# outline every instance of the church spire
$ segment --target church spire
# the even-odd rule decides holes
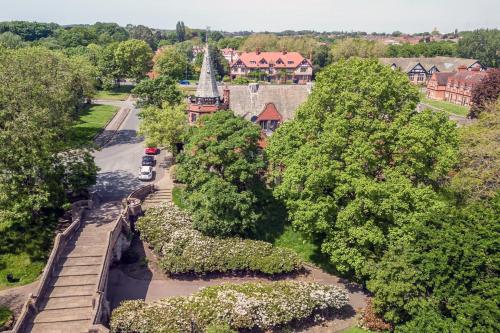
[[[215,74],[208,44],[208,36],[207,41],[205,47],[204,56],[199,79],[198,85],[195,97],[200,98],[215,98],[219,99],[219,94]],[[208,35],[208,29],[207,31],[207,37]]]

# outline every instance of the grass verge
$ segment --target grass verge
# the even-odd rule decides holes
[[[179,187],[174,187],[172,191],[172,200],[174,204],[178,207],[182,209],[186,209],[187,207],[187,202],[186,202],[184,189]]]
[[[354,326],[340,332],[343,333],[369,333],[373,331],[366,330],[359,327]]]
[[[8,327],[6,326],[11,319],[13,314],[12,311],[8,308],[4,306],[0,306],[0,330],[8,329]]]
[[[12,287],[24,285],[28,284],[36,280],[41,273],[46,263],[42,261],[33,261],[28,254],[24,253],[19,254],[4,254],[0,255],[0,290]]]
[[[99,133],[103,128],[112,118],[118,110],[118,107],[107,105],[94,104],[82,110],[79,118],[73,126],[69,134],[69,138],[72,147],[82,147],[80,146],[91,144],[95,135]]]
[[[108,100],[126,100],[130,94],[130,92],[133,88],[133,86],[131,85],[125,85],[117,87],[111,90],[99,90],[94,97],[95,99]]]
[[[469,109],[466,107],[458,105],[445,101],[440,101],[427,98],[422,98],[422,102],[450,114],[453,114],[461,116],[467,116]]]

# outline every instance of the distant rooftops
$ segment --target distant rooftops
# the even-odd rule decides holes
[[[271,67],[282,68],[296,68],[301,65],[305,64],[311,66],[311,62],[299,53],[297,52],[289,52],[285,51],[279,52],[262,52],[257,49],[255,52],[243,52],[239,55],[239,59],[235,61],[232,65],[242,64],[249,68],[267,68]]]
[[[471,59],[451,57],[437,56],[439,57],[433,57],[395,58],[379,58],[379,61],[384,64],[390,65],[394,65],[399,68],[403,71],[406,72],[410,71],[414,68],[419,64],[429,73],[434,66],[439,72],[450,72],[457,71],[460,65],[464,65],[468,68],[478,65],[482,69],[486,69],[479,61],[475,59]]]

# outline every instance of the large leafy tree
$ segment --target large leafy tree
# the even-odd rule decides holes
[[[84,150],[68,152],[67,132],[84,97],[91,93],[92,75],[88,70],[89,65],[81,58],[69,58],[60,53],[50,51],[43,48],[24,48],[0,52],[0,223],[0,252],[22,249],[31,253],[47,242],[51,235],[51,225],[47,223],[47,217],[63,203],[65,192],[84,188],[95,181],[95,168],[92,157]]]
[[[7,48],[16,48],[21,47],[25,44],[23,40],[20,36],[15,34],[11,32],[3,32],[5,33],[0,33],[0,45]]]
[[[151,106],[142,109],[139,115],[141,119],[140,129],[140,133],[145,136],[147,145],[152,146],[163,146],[168,148],[174,155],[178,153],[177,146],[182,143],[188,128],[188,123],[186,113],[185,111],[187,106],[184,104],[174,105],[170,105],[166,103],[163,107]]]
[[[485,112],[481,114],[476,122],[460,129],[460,158],[457,172],[452,179],[451,184],[452,191],[458,196],[459,201],[484,200],[492,198],[500,187],[500,100],[495,103],[486,106]]]
[[[417,89],[409,83],[403,74],[386,67],[373,60],[351,58],[326,68],[318,75],[316,84],[308,101],[299,108],[295,119],[282,125],[270,139],[266,152],[270,163],[269,176],[277,184],[274,191],[276,196],[284,200],[295,228],[322,239],[322,251],[330,256],[330,260],[341,272],[354,274],[361,279],[370,276],[375,265],[392,241],[402,236],[402,226],[418,219],[422,213],[442,209],[433,189],[441,184],[456,161],[456,148],[457,142],[455,125],[443,114],[426,111],[418,114],[415,109],[419,99]]]
[[[178,42],[182,42],[185,41],[186,37],[186,31],[185,27],[184,22],[180,21],[176,23],[176,34],[177,40]]]
[[[473,118],[477,118],[480,113],[489,105],[487,104],[495,103],[500,97],[500,67],[495,69],[488,69],[488,74],[481,82],[474,86],[471,98],[472,106],[468,115],[469,117]]]
[[[114,59],[117,66],[122,77],[127,77],[139,80],[143,79],[150,70],[151,68],[153,54],[149,45],[145,42],[141,40],[131,39],[118,44],[114,53]]]
[[[175,80],[180,80],[186,77],[186,72],[189,72],[191,64],[190,63],[187,56],[176,48],[170,46],[166,46],[160,53],[155,56],[154,61],[154,68],[155,72],[161,75],[167,76]]]
[[[177,83],[169,77],[161,76],[151,80],[143,80],[133,89],[132,93],[139,97],[139,106],[151,106],[160,107],[165,104],[170,106],[175,105],[180,103],[183,95],[177,87]]]
[[[485,66],[492,67],[500,67],[500,55],[497,50],[500,50],[500,30],[496,29],[480,29],[470,32],[465,32],[458,43],[458,54],[463,57],[477,59],[482,62]]]
[[[500,298],[500,261],[498,256],[500,233],[498,218],[500,211],[500,194],[490,200],[472,204],[464,208],[452,208],[446,213],[434,214],[411,225],[409,236],[396,241],[385,254],[374,273],[373,279],[368,282],[369,289],[375,293],[374,303],[376,310],[388,320],[396,325],[396,332],[498,332],[500,311],[498,305]]]
[[[372,58],[376,58],[385,56],[387,48],[383,43],[374,41],[370,41],[362,39],[354,39],[350,38],[348,39],[340,40],[333,44],[331,51],[331,56],[333,61],[337,61],[341,59],[347,59],[351,57]]]
[[[10,32],[20,36],[26,41],[34,41],[42,38],[46,38],[51,36],[61,27],[54,23],[41,23],[37,22],[17,21],[10,21],[8,22],[0,22],[0,33],[6,32]]]
[[[128,25],[127,27],[129,35],[130,38],[140,40],[145,42],[153,49],[157,48],[156,47],[157,43],[155,36],[150,28],[143,25],[139,25],[135,26],[131,25]]]
[[[209,235],[224,236],[247,233],[253,231],[260,216],[259,212],[258,193],[261,187],[260,174],[264,166],[262,155],[258,151],[258,143],[260,135],[260,131],[258,127],[250,122],[234,115],[231,111],[220,111],[214,114],[201,117],[189,132],[184,150],[178,157],[178,165],[176,171],[177,178],[186,184],[188,206],[193,215],[196,228]]]

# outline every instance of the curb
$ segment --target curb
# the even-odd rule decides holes
[[[93,139],[93,141],[96,145],[99,150],[101,149],[109,143],[121,126],[130,113],[131,109],[127,108],[120,108],[115,114],[102,129]],[[107,126],[120,114],[122,110],[126,110],[122,113],[125,115],[119,121],[115,130],[112,131],[112,132],[106,140],[100,144],[96,142],[100,135],[105,131]]]

